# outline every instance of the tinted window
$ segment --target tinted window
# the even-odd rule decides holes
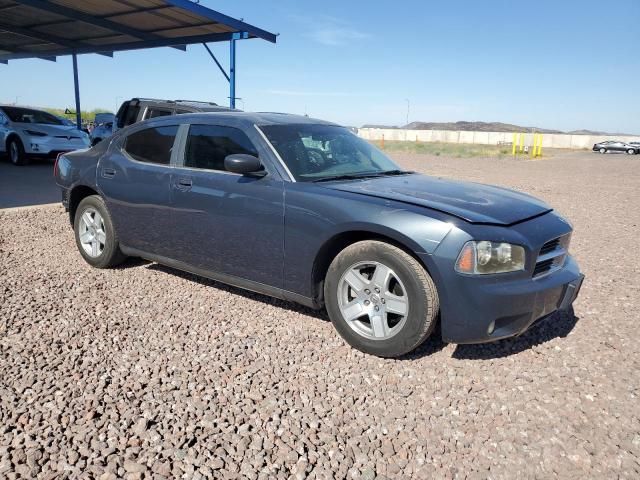
[[[216,170],[225,170],[224,163],[225,157],[232,154],[247,154],[258,156],[254,146],[246,135],[240,130],[235,128],[209,125],[192,125],[190,127],[185,152],[185,166],[189,167]]]
[[[47,112],[25,108],[19,107],[5,106],[3,108],[8,117],[14,122],[23,123],[35,123],[42,124],[61,125],[63,124],[61,120],[53,115]]]
[[[166,126],[141,130],[131,134],[126,138],[124,149],[133,159],[140,161],[166,165],[170,164],[171,153],[178,126]]]
[[[146,113],[146,119],[154,118],[158,117],[169,116],[172,114],[172,110],[168,110],[153,108],[149,108]]]
[[[118,122],[118,127],[123,128],[136,122],[140,109],[140,105],[133,105],[128,102],[124,102],[121,107],[117,114]]]

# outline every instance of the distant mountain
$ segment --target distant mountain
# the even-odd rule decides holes
[[[442,123],[438,122],[421,122],[418,121],[410,123],[402,128],[416,130],[444,130],[467,131],[502,132],[530,132],[534,130],[541,133],[564,133],[558,130],[545,129],[534,127],[526,127],[499,122],[477,122],[463,121]]]
[[[374,124],[365,124],[360,128],[368,128],[387,129],[396,129],[401,128],[397,126],[393,126]]]
[[[526,132],[549,133],[562,133],[578,135],[586,135],[631,136],[635,134],[619,133],[610,133],[598,131],[584,130],[577,130],[565,132],[559,130],[522,126],[498,122],[473,122],[469,121],[447,122],[428,122],[414,121],[402,127],[367,124],[361,128],[376,128],[395,129],[399,128],[413,130],[437,130],[460,131],[506,132]]]

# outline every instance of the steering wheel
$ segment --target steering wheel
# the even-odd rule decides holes
[[[322,150],[313,148],[308,148],[307,152],[309,159],[309,163],[310,169],[314,172],[319,172],[328,166],[328,162],[327,158]]]

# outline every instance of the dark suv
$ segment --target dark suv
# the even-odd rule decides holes
[[[116,115],[116,121],[113,128],[113,134],[117,130],[127,126],[147,119],[186,113],[207,112],[227,112],[235,110],[225,107],[212,102],[208,102],[187,100],[168,100],[145,98],[133,98],[122,103]]]

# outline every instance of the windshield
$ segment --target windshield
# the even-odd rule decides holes
[[[5,107],[2,108],[12,122],[25,123],[33,123],[55,125],[63,125],[62,121],[53,115],[46,112],[32,109],[17,107]]]
[[[299,124],[259,126],[278,153],[296,180],[302,182],[314,181],[334,177],[364,176],[381,174],[385,172],[397,172],[399,167],[374,146],[342,127],[329,125]]]

